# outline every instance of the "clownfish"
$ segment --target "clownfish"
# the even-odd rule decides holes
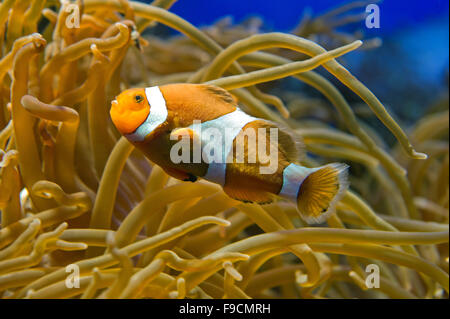
[[[321,223],[333,212],[338,201],[348,187],[348,165],[341,163],[333,163],[315,168],[308,168],[297,164],[300,150],[295,140],[287,131],[275,123],[248,115],[238,107],[238,101],[227,91],[216,86],[197,84],[171,84],[162,86],[129,89],[121,92],[111,104],[110,115],[115,127],[152,162],[161,167],[168,175],[180,180],[194,182],[199,178],[221,185],[225,193],[234,200],[262,204],[271,203],[277,196],[295,203],[301,217],[308,223]],[[188,155],[180,159],[180,141],[188,142],[183,145],[191,148]],[[267,158],[263,158],[270,149],[272,154]],[[202,133],[209,130],[208,134]]]

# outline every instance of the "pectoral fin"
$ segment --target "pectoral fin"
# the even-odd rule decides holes
[[[171,138],[179,136],[189,136],[191,140],[199,138],[199,135],[195,131],[190,128],[186,127],[182,127],[184,128],[178,128],[174,129],[171,133]]]

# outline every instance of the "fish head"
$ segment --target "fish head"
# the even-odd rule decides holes
[[[144,89],[138,88],[126,90],[116,97],[116,99],[111,102],[111,107],[110,111],[111,119],[118,130],[122,135],[133,133],[147,118],[150,112],[150,106]]]

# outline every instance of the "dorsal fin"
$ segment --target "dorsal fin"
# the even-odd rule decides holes
[[[171,118],[175,118],[180,122],[176,123],[178,127],[187,127],[191,125],[195,119],[204,122],[215,119],[225,114],[235,111],[237,106],[232,96],[226,91],[217,87],[200,84],[193,84],[179,83],[177,84],[168,84],[160,87],[162,93],[166,101],[166,105]]]
[[[210,85],[202,85],[208,92],[213,94],[225,102],[228,103],[235,105],[237,104],[237,101],[236,100],[229,92],[222,88],[216,86]]]
[[[278,141],[280,146],[285,153],[288,161],[292,163],[298,163],[301,159],[304,154],[303,143],[299,140],[299,136],[297,139],[291,134],[289,130],[285,130],[284,128],[279,128],[279,132]]]
[[[303,144],[300,136],[294,136],[292,130],[285,126],[280,123],[276,123],[268,120],[260,120],[253,122],[258,124],[259,127],[270,128],[278,128],[278,141],[279,149],[283,154],[286,158],[289,163],[298,163],[301,159],[304,154]]]

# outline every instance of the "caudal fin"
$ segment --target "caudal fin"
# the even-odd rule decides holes
[[[297,209],[304,220],[309,223],[320,223],[325,221],[335,210],[336,205],[348,187],[348,165],[340,163],[332,163],[319,168],[311,169],[311,173],[305,178],[301,184],[297,197]]]

